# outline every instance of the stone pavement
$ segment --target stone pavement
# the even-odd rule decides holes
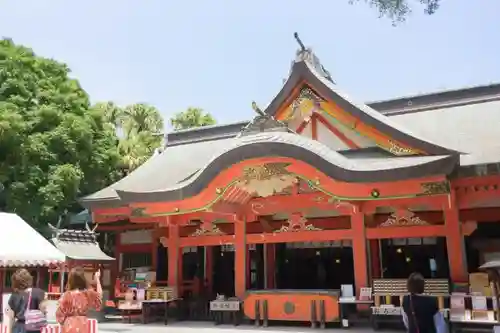
[[[350,333],[373,333],[374,331],[368,328],[332,329],[321,330],[319,329],[312,329],[304,327],[280,327],[256,328],[250,325],[243,325],[236,327],[229,325],[224,325],[214,326],[212,323],[206,322],[201,323],[197,322],[179,322],[172,323],[167,326],[159,324],[149,324],[145,325],[137,324],[113,323],[103,323],[99,324],[99,333],[265,333],[285,333],[289,332],[298,333],[311,333],[332,332],[339,333],[343,332]],[[403,331],[392,331],[378,330],[376,333],[399,332]]]

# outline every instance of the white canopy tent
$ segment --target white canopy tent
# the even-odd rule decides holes
[[[65,255],[60,251],[48,240],[41,235],[19,216],[15,214],[0,212],[0,267],[25,266],[45,266],[60,263],[65,261]]]

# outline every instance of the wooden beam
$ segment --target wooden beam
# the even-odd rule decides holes
[[[323,241],[350,239],[354,233],[349,229],[339,229],[337,230],[307,231],[288,232],[253,234],[247,235],[247,244],[258,244],[277,243],[298,242]]]
[[[360,147],[350,139],[343,133],[338,129],[332,125],[330,123],[322,114],[316,111],[315,111],[314,115],[316,120],[317,120],[322,124],[334,135],[339,139],[348,147],[352,149],[357,149]]]
[[[366,235],[367,239],[381,239],[404,238],[410,238],[433,237],[442,237],[446,235],[447,231],[445,225],[431,225],[427,226],[420,226],[398,227],[386,227],[366,228]]]
[[[283,213],[284,212],[292,213],[313,208],[316,209],[332,211],[337,211],[341,215],[348,215],[352,213],[354,208],[349,202],[341,202],[331,201],[330,197],[320,192],[292,195],[280,195],[263,198],[257,198],[250,201],[248,205],[251,212],[257,215],[265,216],[274,214],[279,212]]]

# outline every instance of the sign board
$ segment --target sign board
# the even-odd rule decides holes
[[[216,300],[210,302],[210,311],[239,311],[240,309],[240,301],[222,301]]]

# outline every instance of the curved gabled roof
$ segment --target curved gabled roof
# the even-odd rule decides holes
[[[394,139],[409,146],[425,152],[430,155],[442,155],[457,154],[458,152],[448,148],[436,144],[431,141],[411,133],[411,132],[381,113],[362,103],[356,103],[346,95],[340,91],[318,60],[310,50],[303,50],[298,52],[297,60],[293,64],[290,74],[282,89],[271,102],[264,112],[274,117],[283,104],[290,98],[297,87],[305,82],[311,86],[322,97],[335,103],[342,109],[367,124]]]
[[[457,156],[435,156],[413,157],[354,159],[349,159],[319,142],[293,133],[281,132],[264,132],[257,134],[239,137],[227,149],[216,155],[198,171],[187,179],[174,185],[160,189],[156,186],[149,188],[143,187],[139,190],[116,189],[116,192],[123,203],[138,202],[155,202],[180,200],[200,194],[219,173],[231,166],[245,160],[266,157],[286,157],[302,161],[312,166],[333,179],[353,183],[395,181],[434,175],[446,175],[451,173],[458,164]]]

